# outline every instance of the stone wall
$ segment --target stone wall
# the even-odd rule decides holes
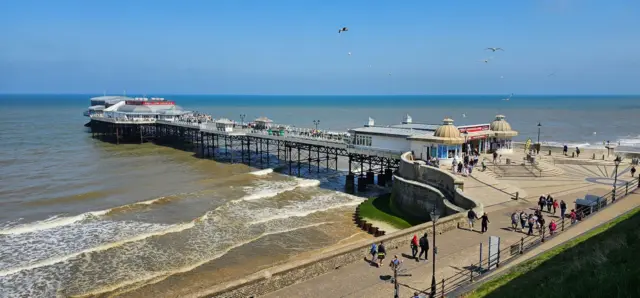
[[[369,249],[372,241],[364,240],[349,246],[303,260],[288,263],[255,273],[244,278],[210,288],[197,293],[194,297],[228,298],[258,296],[322,275],[350,263],[360,261],[369,256]],[[372,240],[378,243],[383,241],[388,249],[405,247],[409,253],[409,244],[413,235],[421,235],[426,233],[432,237],[433,227],[431,221],[423,224],[406,229],[387,235]],[[439,219],[436,224],[436,233],[441,234],[447,231],[455,229],[465,222],[466,214],[457,214]],[[448,253],[443,250],[438,253]]]
[[[401,211],[420,219],[429,220],[429,214],[433,209],[433,205],[435,202],[440,214],[446,216],[463,212],[472,208],[478,212],[482,212],[482,206],[467,196],[463,191],[464,181],[456,176],[435,167],[427,166],[424,161],[414,160],[411,152],[402,154],[399,169],[394,176],[393,193],[393,205]]]

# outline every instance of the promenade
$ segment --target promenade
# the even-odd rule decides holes
[[[436,236],[438,251],[436,258],[436,278],[438,282],[444,278],[448,277],[479,261],[479,244],[488,242],[489,236],[499,236],[501,240],[501,249],[518,241],[525,234],[512,231],[510,227],[510,216],[513,211],[524,210],[529,214],[536,204],[525,201],[513,201],[485,208],[491,222],[488,232],[484,234],[470,231],[465,227]],[[317,293],[322,293],[321,297],[393,297],[393,284],[382,279],[392,274],[387,260],[382,268],[374,267],[364,260],[364,256],[362,261],[350,264],[324,275],[271,293],[261,297],[319,297]],[[526,252],[523,257],[518,258],[490,274],[512,267],[543,251],[572,238],[640,205],[640,195],[637,191],[608,208],[587,218],[578,225],[551,238],[543,244]],[[388,248],[389,260],[395,253],[404,261],[403,267],[410,276],[398,278],[402,285],[400,297],[410,297],[414,291],[428,292],[431,284],[432,271],[431,254],[428,263],[422,260],[418,262],[407,257],[411,253],[408,242],[404,247]],[[579,196],[587,194],[603,195],[611,190],[607,187],[596,187],[586,191],[576,192],[563,196],[557,196],[557,200],[564,200],[570,204]],[[547,216],[548,220],[558,218],[553,216]]]

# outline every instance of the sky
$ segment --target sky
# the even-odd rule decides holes
[[[335,1],[331,0],[175,0],[106,0],[0,0],[0,93],[47,93],[120,94],[125,90],[131,94],[382,94],[640,94],[640,0],[489,0],[485,1],[457,0],[386,1],[380,0]],[[490,52],[486,47],[502,47],[504,51]],[[347,26],[350,31],[338,34],[338,28]]]

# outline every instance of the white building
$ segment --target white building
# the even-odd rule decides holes
[[[273,122],[272,120],[266,117],[260,117],[254,120],[256,130],[257,129],[270,129]]]
[[[367,126],[350,130],[352,145],[363,146],[379,149],[388,149],[402,151],[413,151],[415,157],[421,159],[437,158],[441,164],[451,163],[454,157],[460,157],[467,152],[487,153],[492,150],[496,150],[501,154],[509,153],[511,146],[511,138],[517,134],[504,119],[504,116],[498,115],[495,121],[490,124],[471,125],[458,127],[454,126],[452,119],[446,117],[441,125],[412,123],[411,116],[406,115],[402,124],[383,127],[374,125],[374,120],[370,119]]]
[[[227,132],[232,132],[233,130],[234,122],[230,120],[225,118],[222,118],[216,121],[216,128],[218,131]]]

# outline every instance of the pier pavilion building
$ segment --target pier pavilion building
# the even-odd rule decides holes
[[[172,101],[168,101],[161,98],[153,98],[149,99],[145,98],[136,98],[129,100],[121,101],[103,110],[103,115],[108,118],[123,119],[135,121],[146,121],[155,120],[174,121],[182,116],[192,114],[192,112],[183,109]]]
[[[412,151],[415,157],[421,159],[437,158],[441,164],[450,164],[455,157],[460,157],[467,152],[489,153],[495,151],[501,154],[507,154],[512,152],[512,145],[511,138],[518,133],[512,130],[510,125],[504,120],[504,116],[500,115],[490,124],[467,125],[455,127],[453,119],[445,118],[441,125],[413,123],[410,116],[406,114],[402,124],[386,126],[376,126],[374,120],[369,118],[368,124],[363,127],[349,130],[352,138],[351,142],[355,145],[404,151]]]

